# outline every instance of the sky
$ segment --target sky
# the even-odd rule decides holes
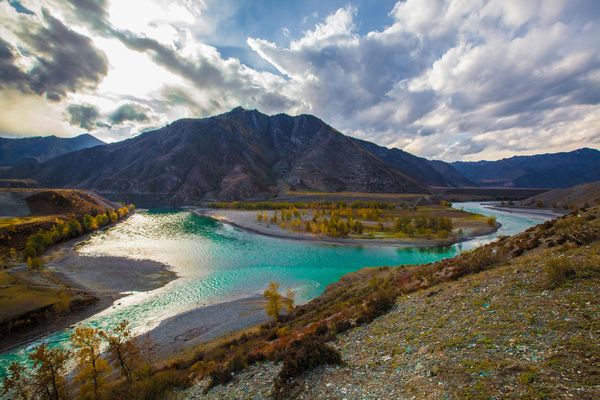
[[[313,114],[345,134],[431,158],[447,160],[499,159],[508,156],[572,150],[583,147],[600,148],[600,1],[594,0],[365,0],[359,1],[209,0],[0,0],[0,137],[55,136],[71,137],[86,131],[108,142],[126,139],[184,117],[199,118],[219,114],[239,106],[268,113]]]

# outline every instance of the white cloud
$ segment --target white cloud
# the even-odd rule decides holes
[[[421,155],[451,159],[489,157],[494,158],[506,153],[566,150],[597,143],[600,136],[600,124],[593,125],[599,111],[600,89],[597,78],[600,64],[597,40],[600,36],[599,11],[593,2],[537,1],[410,0],[396,4],[390,13],[395,23],[381,31],[359,36],[355,31],[355,10],[351,7],[341,8],[285,48],[261,39],[250,38],[247,43],[260,55],[288,77],[290,86],[304,99],[308,109],[343,131],[387,145],[397,145]],[[558,126],[569,135],[560,136]]]
[[[248,37],[245,42],[262,62],[270,64],[279,74],[252,68],[239,59],[225,57],[213,43],[237,47],[245,26],[222,22],[235,17],[237,2],[174,0],[93,1],[85,11],[60,0],[23,1],[37,15],[19,15],[5,2],[0,2],[0,37],[20,52],[14,64],[24,71],[36,64],[35,54],[20,51],[23,35],[19,28],[40,25],[42,6],[52,11],[52,15],[91,40],[108,58],[108,71],[96,88],[87,87],[66,93],[61,102],[49,104],[43,99],[21,99],[14,104],[36,104],[34,108],[50,118],[62,113],[71,104],[91,104],[105,120],[119,105],[131,103],[147,109],[152,121],[128,121],[117,129],[98,128],[96,133],[107,139],[125,138],[146,128],[149,123],[156,126],[181,117],[200,117],[222,112],[239,105],[267,112],[313,113],[343,132],[386,145],[395,145],[423,156],[456,159],[495,158],[516,153],[567,150],[600,142],[600,50],[596,39],[600,36],[600,4],[591,0],[489,0],[401,0],[388,12],[393,23],[378,31],[360,33],[360,9],[350,4],[322,17],[316,12],[304,19],[305,32],[294,38],[284,26],[274,26],[290,41],[284,46],[274,38]],[[49,126],[58,133],[71,134],[73,128],[61,121]],[[42,124],[25,122],[20,132],[35,132]],[[2,124],[9,119],[0,117],[0,130],[15,126]],[[265,23],[278,24],[277,19],[266,16]]]

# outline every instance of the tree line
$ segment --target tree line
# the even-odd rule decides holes
[[[38,267],[42,265],[42,260],[38,257],[43,254],[47,248],[54,244],[77,237],[86,232],[91,232],[123,218],[135,209],[135,205],[128,205],[115,209],[110,209],[103,213],[99,213],[93,216],[86,213],[81,219],[75,218],[71,218],[65,221],[57,220],[55,224],[50,228],[45,230],[41,229],[27,238],[23,254],[23,259],[27,262],[30,267]]]
[[[236,201],[232,202],[211,202],[206,205],[213,208],[247,210],[277,210],[294,208],[301,209],[318,209],[367,208],[392,209],[396,208],[396,204],[392,202],[368,201],[354,201],[349,203],[344,201],[335,202],[331,201],[307,202],[272,202],[268,201],[254,202],[249,202]]]
[[[173,384],[172,379],[161,375],[154,365],[149,341],[133,337],[128,320],[124,320],[112,329],[106,331],[88,326],[80,326],[74,329],[69,341],[69,347],[41,344],[28,354],[31,367],[15,362],[10,364],[3,382],[2,394],[12,399],[25,400],[59,400],[72,398],[98,400],[117,398],[121,399],[160,398],[165,389]],[[74,373],[69,373],[71,359],[75,364]]]

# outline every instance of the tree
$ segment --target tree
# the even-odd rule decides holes
[[[109,351],[114,359],[121,374],[121,376],[125,378],[128,384],[132,384],[134,365],[139,353],[138,349],[134,342],[129,325],[128,320],[124,320],[109,332],[101,331],[99,333],[102,338],[107,342]]]
[[[44,267],[44,264],[42,258],[38,257],[28,257],[27,260],[27,265],[32,269],[40,269]]]
[[[266,311],[268,315],[273,317],[275,321],[279,321],[280,314],[282,307],[281,295],[279,291],[280,284],[273,281],[269,283],[268,288],[264,291],[263,295],[267,301],[266,307]]]
[[[101,399],[106,376],[110,371],[110,367],[107,361],[101,357],[101,337],[98,329],[82,326],[76,328],[71,337],[72,346],[73,345],[79,368],[76,379],[81,382],[80,391],[80,397],[84,399]]]
[[[42,344],[37,347],[29,354],[29,358],[33,363],[34,369],[32,377],[33,395],[34,398],[41,398],[51,400],[58,400],[67,398],[65,373],[66,375],[66,364],[70,353],[61,347],[49,348],[47,344]]]
[[[289,314],[293,311],[294,307],[295,292],[290,288],[289,287],[286,291],[286,295],[284,299],[283,298],[285,309],[286,309],[286,313]]]
[[[16,362],[12,362],[8,368],[8,375],[3,379],[2,395],[17,400],[25,400],[29,399],[31,395],[30,389],[31,381],[24,367]]]
[[[85,214],[83,218],[83,225],[86,231],[92,231],[98,229],[98,226],[95,220],[95,218],[88,214]]]
[[[10,250],[10,258],[12,262],[16,262],[18,259],[18,255],[17,251],[13,246]]]
[[[272,281],[264,292],[263,295],[267,301],[265,308],[268,315],[274,318],[275,321],[279,321],[281,311],[285,308],[286,312],[292,312],[294,305],[294,298],[295,296],[292,290],[288,289],[286,298],[279,291],[280,285],[278,282]]]

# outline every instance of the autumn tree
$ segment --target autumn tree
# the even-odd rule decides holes
[[[2,395],[8,398],[19,400],[28,400],[31,396],[31,379],[24,367],[16,362],[12,362],[9,366],[7,372],[7,376],[3,379]]]
[[[51,348],[45,343],[35,348],[29,355],[29,359],[33,362],[32,385],[33,397],[38,398],[52,400],[58,400],[67,398],[66,383],[65,374],[66,376],[66,365],[70,353],[66,350],[60,347]]]
[[[71,342],[74,348],[75,355],[78,363],[78,372],[75,379],[81,383],[80,390],[80,398],[85,399],[98,399],[102,398],[103,388],[105,384],[105,377],[110,371],[110,367],[107,361],[101,357],[101,337],[99,334],[99,330],[91,327],[80,326],[76,328],[71,337]]]
[[[283,300],[284,306],[287,314],[291,313],[293,311],[294,307],[295,292],[290,288],[289,287],[286,291],[286,295]]]
[[[109,352],[110,352],[121,375],[130,386],[133,380],[133,373],[135,361],[137,359],[139,351],[135,343],[127,320],[124,320],[120,323],[109,332],[101,331],[99,332],[100,336],[107,342]]]
[[[281,313],[284,308],[288,313],[293,310],[294,302],[294,293],[288,288],[287,297],[282,295],[279,291],[280,285],[278,282],[272,281],[264,292],[263,295],[267,302],[265,307],[268,315],[274,318],[275,321],[279,321]]]

